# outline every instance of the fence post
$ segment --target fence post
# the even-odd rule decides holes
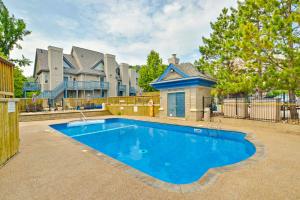
[[[63,97],[62,100],[62,109],[65,110],[65,101]]]
[[[202,119],[204,118],[204,114],[205,104],[204,100],[205,102],[205,97],[203,95],[202,100]]]
[[[238,117],[238,99],[236,95],[235,100],[235,110],[236,112],[235,113],[237,119]]]
[[[285,107],[285,102],[286,104],[285,99],[285,92],[283,92],[283,120],[287,119],[286,118],[285,111],[286,110]]]

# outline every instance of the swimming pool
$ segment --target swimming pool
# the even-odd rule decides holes
[[[113,158],[153,177],[169,183],[178,184],[188,184],[196,181],[202,176],[211,168],[219,167],[239,162],[248,158],[255,153],[255,149],[254,145],[245,139],[245,134],[239,132],[210,129],[159,123],[127,119],[112,118],[98,121],[94,121],[92,124],[84,125],[74,124],[70,126],[67,123],[50,125],[51,127],[68,136],[88,146]]]

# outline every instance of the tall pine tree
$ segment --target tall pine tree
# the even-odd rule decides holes
[[[287,90],[291,101],[295,103],[296,93],[300,88],[300,5],[299,0],[247,0],[239,2],[237,10],[230,8],[230,14],[228,8],[223,10],[216,22],[211,24],[212,32],[209,38],[203,38],[203,45],[199,48],[202,55],[197,63],[201,68],[209,72],[218,79],[215,91],[219,94],[253,93],[258,90],[260,96],[264,92],[272,90]],[[296,105],[291,105],[290,109],[292,118],[297,118]]]

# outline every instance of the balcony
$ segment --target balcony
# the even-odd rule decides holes
[[[108,82],[90,81],[66,81],[65,84],[65,88],[68,90],[100,90],[108,90],[109,88],[109,84]]]
[[[118,91],[121,92],[126,92],[126,85],[118,85]]]
[[[23,91],[39,91],[41,89],[41,85],[39,83],[35,82],[25,82],[23,85]]]
[[[51,98],[51,91],[47,90],[45,91],[44,91],[38,95],[38,98],[47,98],[45,99]]]
[[[104,90],[108,90],[109,88],[109,83],[107,82],[100,82],[100,88]]]

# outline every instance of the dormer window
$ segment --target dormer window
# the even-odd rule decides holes
[[[96,65],[94,68],[95,70],[104,71],[104,65],[103,61],[101,61],[97,64]]]

